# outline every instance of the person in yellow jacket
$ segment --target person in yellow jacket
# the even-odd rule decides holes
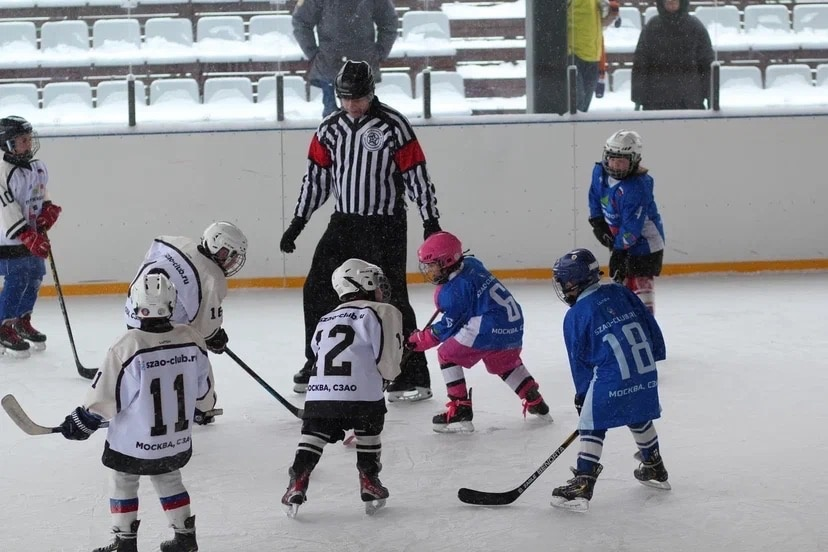
[[[618,0],[569,0],[567,21],[568,29],[568,53],[570,57],[570,63],[577,68],[576,95],[576,106],[578,111],[587,112],[597,85],[599,77],[599,67],[603,46],[603,28],[613,22],[618,16]]]

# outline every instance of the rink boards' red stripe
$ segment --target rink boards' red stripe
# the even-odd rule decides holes
[[[828,259],[805,259],[801,260],[767,261],[749,261],[702,263],[668,264],[663,267],[662,276],[669,276],[708,273],[744,273],[777,271],[828,270]],[[238,289],[269,288],[298,288],[303,286],[305,279],[302,275],[289,277],[245,278],[231,278],[228,283],[230,288]],[[129,283],[123,282],[62,284],[63,295],[126,295]],[[551,268],[530,268],[528,269],[497,269],[491,270],[498,278],[506,280],[551,280]],[[409,284],[426,283],[421,273],[411,273],[406,276]],[[40,290],[40,296],[56,296],[54,285],[43,285]],[[601,267],[607,273],[607,267]]]

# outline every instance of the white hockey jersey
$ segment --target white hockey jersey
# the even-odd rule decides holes
[[[36,218],[40,214],[43,202],[48,200],[47,186],[48,182],[48,172],[46,166],[42,161],[35,159],[30,162],[28,167],[15,165],[5,160],[0,160],[0,225],[2,229],[0,236],[0,246],[18,245],[22,243],[16,235],[27,226],[36,229]]]
[[[321,318],[316,328],[312,346],[316,359],[308,385],[304,411],[305,418],[331,418],[356,417],[386,412],[382,380],[392,380],[399,376],[403,345],[401,312],[393,305],[371,301],[359,300],[345,303]]]
[[[208,395],[212,384],[209,377],[210,363],[203,338],[191,326],[175,324],[170,331],[158,333],[135,329],[127,331],[108,351],[103,364],[94,378],[84,404],[89,411],[110,421],[103,458],[104,465],[122,472],[145,475],[169,472],[186,464],[191,455],[191,437],[196,401]]]
[[[227,294],[227,280],[221,268],[213,261],[198,251],[196,242],[186,237],[170,236],[159,236],[154,240],[130,286],[140,277],[155,269],[163,269],[177,291],[177,299],[172,318],[173,323],[187,324],[193,327],[206,339],[210,338],[221,326],[223,322],[222,302]],[[134,316],[132,299],[128,295],[125,307],[125,314],[127,326],[135,328],[140,327],[140,321]]]

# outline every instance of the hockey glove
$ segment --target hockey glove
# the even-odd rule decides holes
[[[427,219],[423,221],[424,235],[424,240],[433,234],[442,231],[438,219]]]
[[[22,242],[33,255],[42,258],[47,258],[51,248],[50,243],[47,237],[33,229],[29,228],[21,233],[19,236]]]
[[[589,222],[593,229],[593,232],[595,236],[602,245],[611,249],[614,243],[614,237],[613,237],[608,224],[603,217],[594,217],[589,219]]]
[[[77,407],[69,416],[68,414],[60,427],[62,435],[67,439],[72,440],[86,440],[99,428],[103,420],[82,407]]]
[[[416,330],[409,336],[405,345],[407,348],[416,352],[423,352],[434,347],[440,343],[438,339],[429,328],[422,330]]]
[[[36,223],[38,231],[43,232],[47,231],[53,227],[62,211],[61,207],[49,201],[43,203],[40,214],[36,217]]]
[[[574,398],[574,401],[575,407],[579,415],[581,414],[581,410],[585,399],[585,396],[576,394]]]
[[[215,421],[215,417],[211,415],[205,415],[207,414],[196,407],[194,417],[194,422],[199,425],[207,425]]]
[[[210,338],[206,339],[206,344],[209,351],[218,354],[224,353],[227,344],[229,340],[229,338],[223,328],[219,328]]]
[[[622,284],[626,278],[628,269],[627,268],[628,254],[626,250],[621,250],[613,249],[609,261],[609,270],[611,278],[617,283]]]
[[[292,253],[296,248],[295,241],[298,237],[306,225],[306,221],[300,217],[294,217],[287,229],[285,231],[280,242],[280,250],[285,253]]]

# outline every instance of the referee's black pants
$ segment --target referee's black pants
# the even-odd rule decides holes
[[[417,328],[416,316],[409,302],[406,281],[407,238],[407,218],[404,212],[393,216],[367,216],[333,213],[326,230],[317,245],[303,291],[304,318],[306,335],[306,366],[311,366],[314,356],[311,347],[314,332],[320,318],[334,309],[340,302],[331,282],[332,272],[345,261],[351,258],[358,258],[382,268],[392,289],[390,303],[398,308],[402,314],[404,338]],[[404,378],[417,386],[430,387],[430,377],[424,352],[407,355],[407,361],[402,367]]]

